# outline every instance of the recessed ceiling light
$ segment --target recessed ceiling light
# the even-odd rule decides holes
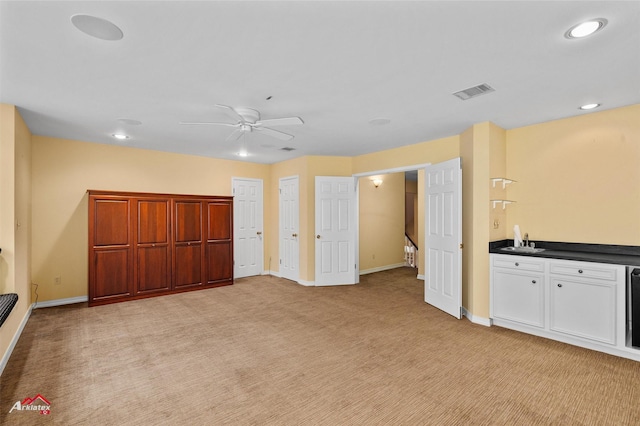
[[[238,151],[237,156],[243,157],[247,157],[248,156],[248,152],[244,150],[243,150],[239,152]]]
[[[71,22],[77,29],[90,36],[103,40],[112,41],[121,40],[123,37],[123,33],[120,28],[111,22],[104,19],[88,15],[76,14],[71,17]]]
[[[579,109],[584,110],[590,110],[598,107],[601,105],[598,103],[592,103],[590,104],[586,104],[579,107]]]
[[[130,137],[124,134],[116,133],[111,135],[116,139],[121,140],[125,140],[129,138]]]
[[[377,118],[369,120],[369,124],[375,126],[387,125],[388,124],[392,121],[391,120],[386,118]]]
[[[578,38],[582,38],[590,35],[600,30],[605,27],[608,21],[603,18],[597,18],[576,25],[571,28],[565,33],[565,37],[569,39]]]
[[[129,125],[141,125],[142,123],[141,121],[132,119],[124,118],[120,118],[116,120],[117,122]]]

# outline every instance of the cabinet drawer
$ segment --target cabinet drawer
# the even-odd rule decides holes
[[[545,266],[544,260],[533,259],[522,256],[500,255],[495,255],[493,258],[493,267],[507,268],[516,270],[520,270],[540,272],[544,272]]]
[[[549,273],[554,274],[576,277],[594,279],[609,281],[616,281],[617,277],[617,270],[618,269],[594,264],[563,262],[562,263],[550,262],[549,269]]]

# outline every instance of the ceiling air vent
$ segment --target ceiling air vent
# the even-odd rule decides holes
[[[292,147],[284,147],[282,148],[281,149],[281,150],[286,151],[292,151],[296,149]]]
[[[473,87],[472,87],[452,94],[462,100],[467,100],[496,90],[487,84],[483,84]]]

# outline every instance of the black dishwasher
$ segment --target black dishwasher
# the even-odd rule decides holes
[[[630,295],[631,301],[630,305],[631,311],[631,336],[632,346],[640,347],[640,268],[634,268],[630,275]]]

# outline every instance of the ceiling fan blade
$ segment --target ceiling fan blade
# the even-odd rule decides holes
[[[224,109],[231,118],[240,122],[245,122],[244,118],[232,107],[225,105],[219,104],[215,104],[215,106]]]
[[[225,140],[227,142],[234,142],[238,140],[242,135],[245,132],[240,128],[238,128],[228,136]]]
[[[264,134],[286,141],[290,140],[294,138],[294,136],[289,134],[268,128],[264,127],[254,127],[254,130],[258,131]]]
[[[281,118],[261,120],[254,123],[259,126],[273,126],[296,125],[300,125],[305,123],[300,117],[289,117],[285,118]]]
[[[179,124],[184,125],[219,125],[232,127],[236,127],[239,125],[237,124],[226,123],[218,122],[179,122]]]

